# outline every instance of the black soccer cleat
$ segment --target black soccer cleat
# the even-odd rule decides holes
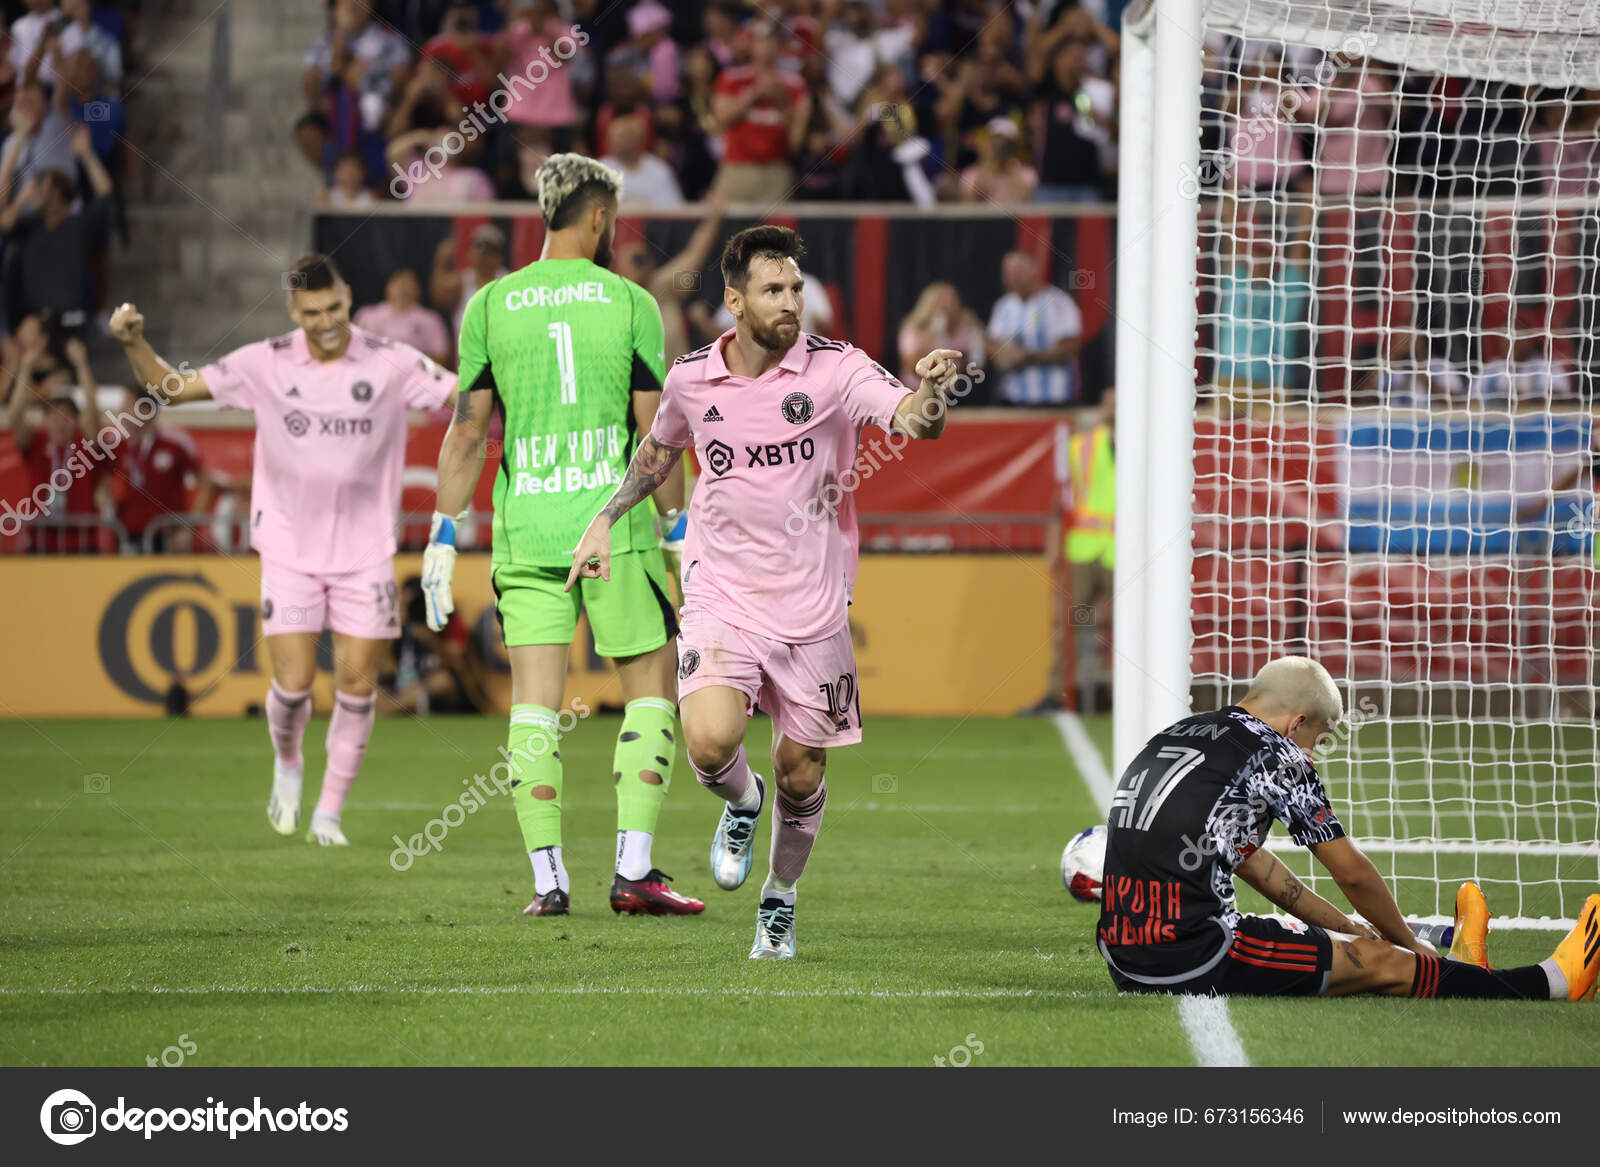
[[[556,888],[541,896],[537,896],[523,911],[524,916],[539,916],[568,915],[570,908],[569,893],[562,889]]]

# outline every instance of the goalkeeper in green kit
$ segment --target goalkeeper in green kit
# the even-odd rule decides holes
[[[450,613],[456,525],[463,519],[482,469],[491,416],[501,412],[505,440],[493,494],[492,563],[497,609],[514,677],[509,737],[512,797],[535,877],[535,896],[524,915],[566,915],[570,907],[570,883],[562,858],[561,818],[563,778],[557,718],[580,607],[587,613],[597,651],[617,665],[627,706],[613,761],[619,843],[610,906],[619,913],[695,914],[705,906],[674,891],[650,858],[657,816],[670,785],[677,734],[674,638],[677,630],[656,523],[647,508],[638,508],[613,529],[611,578],[565,592],[574,547],[620,483],[639,438],[651,430],[664,382],[663,327],[658,306],[644,289],[609,270],[621,177],[590,157],[557,153],[539,171],[539,201],[547,232],[541,259],[479,288],[465,307],[459,343],[459,390],[455,413],[439,455],[437,500],[422,578],[429,626],[440,630]],[[682,506],[681,479],[655,492],[669,524]]]

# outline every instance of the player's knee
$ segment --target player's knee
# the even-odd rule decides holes
[[[341,671],[337,675],[337,690],[351,697],[362,698],[371,696],[375,689],[373,680],[368,676],[360,673]]]
[[[735,726],[685,722],[683,726],[686,751],[692,764],[702,773],[709,773],[722,769],[731,761],[742,743],[744,728],[742,724]]]
[[[293,693],[301,692],[312,687],[315,677],[314,661],[303,666],[297,662],[287,663],[274,662],[272,670],[273,679],[281,689]]]

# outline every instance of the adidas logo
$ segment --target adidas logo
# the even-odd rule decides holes
[[[296,387],[291,386],[285,396],[292,397],[300,397],[301,395]]]
[[[714,404],[712,407],[707,410],[703,417],[703,422],[721,421],[724,420]]]

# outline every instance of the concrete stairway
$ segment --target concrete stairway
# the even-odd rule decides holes
[[[170,360],[199,364],[243,343],[287,330],[281,273],[309,244],[309,211],[319,181],[293,143],[292,125],[304,109],[300,80],[302,56],[323,28],[325,6],[318,0],[229,0],[227,7],[228,93],[221,110],[221,150],[211,149],[211,82],[219,15],[216,0],[169,0],[160,6],[146,6],[138,28],[139,57],[124,83],[131,137],[137,153],[127,195],[131,245],[112,244],[110,304],[133,299],[145,313],[149,338]]]

